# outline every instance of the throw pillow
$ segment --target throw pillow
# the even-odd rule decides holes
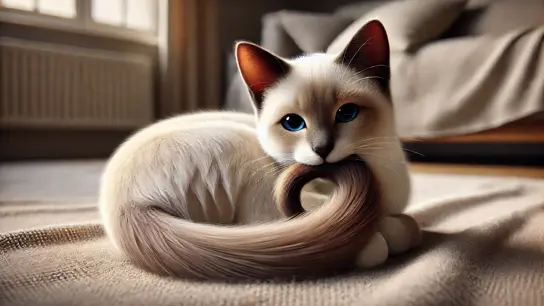
[[[327,52],[340,52],[347,44],[353,35],[366,23],[371,20],[376,19],[382,22],[388,34],[391,50],[404,51],[418,47],[432,39],[437,37],[449,28],[456,19],[463,11],[468,0],[401,0],[387,3],[380,6],[365,14],[353,23],[340,34],[330,45]]]
[[[544,1],[540,0],[505,0],[490,4],[483,14],[478,19],[470,30],[470,34],[481,35],[485,34],[500,35],[508,32],[512,30],[527,29],[544,25]]]
[[[334,13],[337,15],[349,18],[355,20],[359,18],[363,15],[376,8],[384,4],[384,0],[370,1],[366,1],[353,3],[341,6],[336,9]]]
[[[307,53],[324,52],[329,44],[354,20],[332,14],[289,11],[282,11],[280,17],[281,22],[285,30],[302,51]]]

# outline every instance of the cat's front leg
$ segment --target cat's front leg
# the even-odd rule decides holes
[[[404,214],[393,214],[383,218],[379,224],[378,229],[387,243],[389,254],[401,254],[420,244],[421,240],[421,233],[419,225],[411,216]]]
[[[359,254],[356,264],[362,268],[370,268],[378,266],[385,262],[390,254],[400,254],[405,252],[421,243],[421,233],[420,228],[416,221],[410,216],[403,214],[395,214],[383,218],[379,223],[378,230],[372,237],[367,244]]]
[[[365,246],[359,254],[356,260],[356,266],[363,268],[371,268],[380,265],[386,261],[388,257],[388,246],[386,240],[380,232],[376,232]]]

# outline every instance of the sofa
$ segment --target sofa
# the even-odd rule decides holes
[[[332,53],[338,51],[352,34],[365,22],[371,19],[380,19],[388,32],[391,48],[392,93],[399,135],[404,139],[428,139],[461,135],[489,130],[520,119],[540,114],[544,111],[544,0],[392,0],[388,1],[363,1],[341,6],[332,12],[289,11],[285,10],[270,13],[262,17],[262,30],[261,45],[281,56],[292,58],[306,53],[325,52]],[[236,70],[235,60],[231,54],[228,65],[228,89],[223,108],[252,113],[251,104],[244,86]]]

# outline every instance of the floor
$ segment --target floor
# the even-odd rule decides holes
[[[426,164],[421,163],[417,164],[412,164],[410,167],[412,171],[419,173],[439,173],[480,175],[501,176],[520,177],[544,179],[544,167],[517,167],[505,166],[463,165],[441,164]]]
[[[23,203],[47,202],[79,204],[91,203],[96,201],[100,175],[104,165],[104,161],[100,160],[84,161],[40,162],[31,162],[0,164],[0,203]],[[421,164],[412,164],[411,169],[414,173],[431,175],[436,174],[450,174],[521,177],[544,179],[544,168],[495,167],[483,166],[477,166]]]
[[[93,160],[89,161],[38,162],[28,162],[0,164],[0,203],[4,203],[9,202],[14,203],[23,202],[27,203],[40,202],[88,202],[96,200],[99,183],[100,174],[104,166],[104,161],[98,160]]]
[[[92,160],[90,161],[34,162],[0,164],[0,232],[18,230],[24,224],[25,228],[49,226],[57,224],[91,222],[100,222],[96,204],[101,172],[105,164],[103,160]],[[544,169],[526,169],[518,168],[459,166],[455,167],[444,165],[423,165],[411,165],[413,186],[412,199],[409,209],[428,206],[428,204],[446,202],[460,197],[477,198],[499,195],[505,193],[519,193],[519,203],[539,205],[544,201]],[[507,206],[512,204],[505,202]]]

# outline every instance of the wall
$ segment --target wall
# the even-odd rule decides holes
[[[289,5],[286,3],[294,1],[282,0],[229,0],[227,1],[219,1],[219,31],[220,43],[222,54],[229,52],[232,48],[234,41],[241,39],[258,42],[261,29],[261,18],[263,14],[287,8]]]

